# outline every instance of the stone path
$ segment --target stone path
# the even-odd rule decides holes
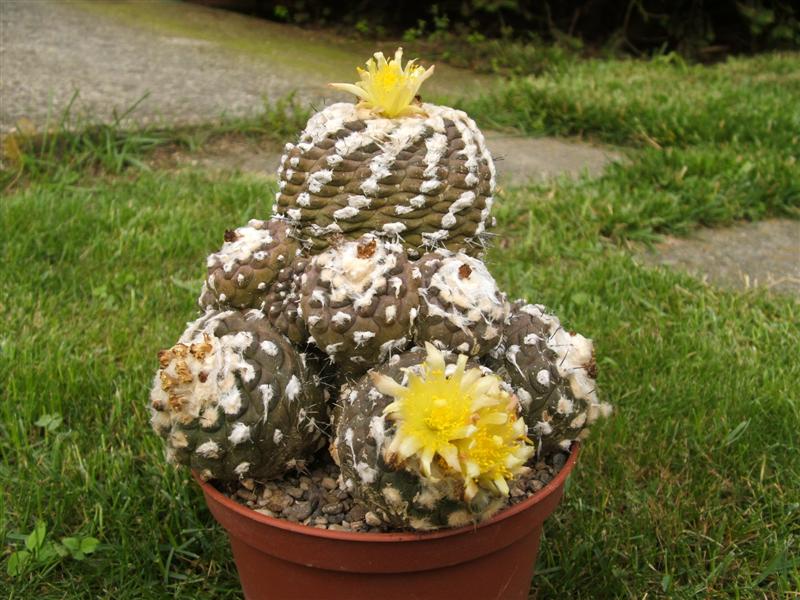
[[[664,265],[688,271],[713,283],[727,287],[746,288],[758,285],[766,287],[774,291],[800,296],[800,221],[778,219],[745,224],[725,229],[701,229],[687,239],[670,238],[656,248],[656,252],[646,252],[640,255],[646,263]]]
[[[50,112],[59,113],[77,90],[76,112],[106,120],[115,111],[122,112],[147,95],[133,114],[138,121],[168,125],[209,122],[223,115],[240,116],[260,111],[265,97],[274,100],[296,90],[300,99],[317,104],[351,97],[334,92],[324,85],[331,81],[352,81],[356,67],[372,53],[372,46],[254,18],[186,3],[26,0],[2,0],[0,7],[0,131],[9,131],[23,115],[42,129]],[[489,133],[489,148],[498,157],[502,183],[513,184],[560,173],[599,172],[614,156],[609,150],[551,139],[532,139]],[[234,145],[213,148],[200,156],[182,157],[211,168],[235,168],[256,173],[275,173],[278,148]],[[425,87],[430,98],[445,94],[453,98],[485,90],[495,79],[438,63],[436,75]]]
[[[355,66],[362,63],[373,50],[370,44],[348,41],[325,34],[186,3],[89,0],[0,0],[0,132],[8,132],[22,116],[42,128],[49,113],[58,114],[78,90],[75,111],[99,120],[125,110],[145,96],[135,112],[136,121],[167,125],[209,122],[223,116],[241,116],[259,112],[265,99],[276,100],[295,90],[300,100],[318,104],[345,98],[325,87],[328,81],[351,81]],[[770,221],[722,230],[702,230],[689,240],[670,239],[659,247],[657,253],[642,255],[645,262],[684,268],[714,282],[736,286],[765,285],[772,289],[800,295],[800,221]],[[534,139],[487,132],[488,144],[497,161],[502,184],[513,185],[564,173],[597,175],[617,154],[608,149],[549,138]],[[280,149],[268,143],[226,139],[199,153],[171,157],[173,165],[193,164],[220,170],[236,169],[263,177],[275,172]],[[429,98],[463,96],[486,89],[494,79],[441,64],[426,90]]]
[[[0,15],[0,54],[2,106],[0,110],[0,127],[6,132],[23,115],[40,124],[44,122],[50,109],[60,110],[78,90],[77,107],[97,118],[108,118],[113,110],[124,111],[148,93],[135,114],[145,121],[159,120],[171,124],[206,122],[223,114],[241,116],[260,110],[264,97],[274,100],[296,90],[301,99],[315,103],[351,97],[325,87],[329,81],[353,81],[356,66],[362,64],[374,49],[368,45],[220,10],[180,2],[135,2],[27,0],[2,0]],[[426,87],[428,95],[446,94],[456,96],[482,90],[491,78],[437,64],[437,75]]]

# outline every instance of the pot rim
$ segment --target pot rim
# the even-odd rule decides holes
[[[565,463],[553,479],[540,490],[522,502],[502,510],[488,520],[476,525],[468,525],[456,528],[446,528],[432,531],[420,532],[380,533],[351,532],[322,529],[287,520],[268,516],[237,502],[221,492],[209,482],[203,482],[194,470],[191,475],[200,486],[205,495],[246,520],[254,521],[289,532],[333,540],[340,540],[352,542],[414,542],[455,536],[493,525],[528,509],[542,501],[561,486],[572,471],[580,452],[580,442],[574,441],[570,448],[570,453]]]

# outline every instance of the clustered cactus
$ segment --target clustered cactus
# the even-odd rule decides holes
[[[279,169],[279,188],[271,217],[225,233],[223,247],[207,259],[207,274],[198,303],[204,314],[189,326],[177,344],[159,355],[160,366],[151,391],[152,426],[166,441],[168,459],[192,467],[203,480],[271,479],[308,464],[325,444],[341,470],[340,483],[392,525],[424,530],[484,520],[505,504],[511,482],[532,456],[567,450],[609,406],[599,401],[595,390],[596,369],[591,340],[567,331],[543,306],[508,301],[482,261],[495,184],[495,168],[481,132],[463,111],[419,102],[417,88],[432,73],[410,62],[403,68],[400,49],[392,61],[377,52],[356,84],[333,84],[358,96],[360,103],[335,103],[312,116],[296,144],[287,144]]]

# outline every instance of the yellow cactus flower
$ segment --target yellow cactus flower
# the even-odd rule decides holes
[[[377,115],[392,118],[425,114],[415,99],[421,84],[433,74],[434,67],[432,66],[426,70],[415,63],[415,59],[409,60],[403,68],[402,63],[402,48],[397,48],[394,59],[387,61],[382,52],[377,52],[366,63],[367,70],[357,68],[361,81],[354,84],[344,83],[330,83],[331,87],[353,94],[360,99],[358,106],[370,110]]]
[[[480,416],[476,421],[477,428],[474,434],[468,438],[456,442],[461,459],[465,488],[465,498],[471,500],[481,488],[490,490],[497,494],[505,496],[509,493],[508,481],[518,474],[521,468],[534,453],[534,448],[526,437],[527,427],[523,419],[516,416],[516,400],[511,397],[511,403],[514,409],[504,413],[498,411],[497,407],[482,410]],[[500,392],[509,398],[508,393]]]
[[[508,494],[507,480],[519,473],[520,468],[534,451],[526,435],[525,421],[517,417],[517,400],[502,389],[500,378],[492,374],[485,374],[478,368],[466,368],[467,356],[459,355],[453,372],[447,375],[444,355],[431,344],[426,344],[427,357],[420,370],[407,370],[407,385],[402,385],[385,375],[373,374],[373,383],[380,392],[395,399],[384,410],[384,414],[396,424],[395,436],[385,452],[387,461],[401,463],[412,457],[418,459],[422,475],[432,477],[431,464],[438,464],[445,474],[459,473],[464,482],[465,498],[471,500],[480,488],[502,495]]]

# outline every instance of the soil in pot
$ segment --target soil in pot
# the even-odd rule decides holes
[[[380,517],[338,485],[339,469],[326,452],[322,454],[307,472],[288,475],[284,479],[265,482],[249,479],[230,484],[215,483],[215,487],[232,499],[264,515],[327,530],[372,533],[383,533],[400,531],[385,524]],[[543,460],[531,461],[523,475],[511,484],[508,505],[512,506],[526,499],[543,488],[552,480],[567,460],[568,453],[558,453]]]

